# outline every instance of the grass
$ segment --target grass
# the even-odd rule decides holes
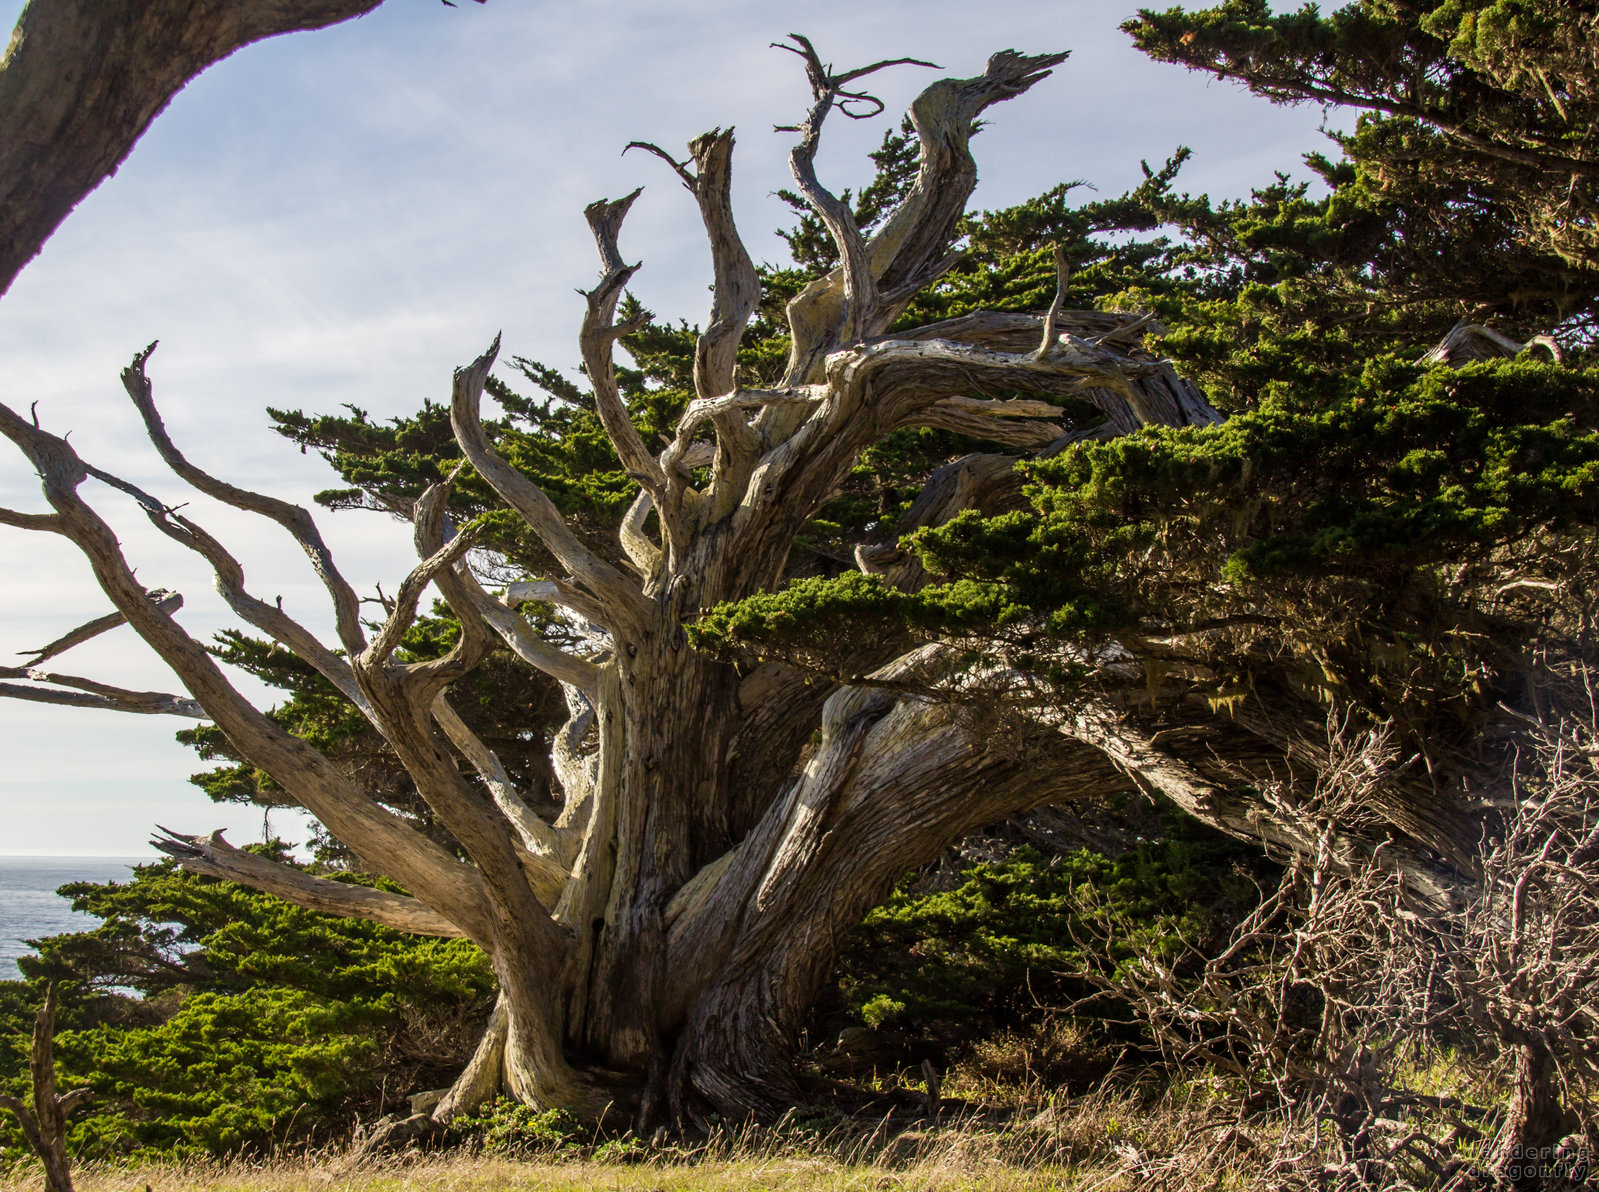
[[[511,1157],[472,1149],[378,1157],[339,1152],[281,1156],[265,1161],[82,1165],[75,1173],[78,1192],[244,1192],[754,1192],[878,1192],[901,1189],[929,1192],[1115,1192],[1191,1192],[1262,1187],[1249,1172],[1250,1147],[1234,1127],[1217,1127],[1207,1110],[1166,1099],[1151,1105],[1127,1094],[1100,1094],[1014,1116],[972,1114],[959,1120],[847,1119],[824,1126],[742,1131],[687,1150],[625,1141]],[[20,1165],[0,1173],[0,1192],[37,1192],[43,1183],[37,1167]]]
[[[1326,1185],[1332,1155],[1315,1134],[1271,1111],[1244,1114],[1237,1089],[1218,1076],[1200,1077],[1154,1087],[1133,1077],[1101,1083],[1098,1090],[1074,1097],[1047,1091],[1039,1070],[1053,1068],[1081,1042],[1053,1029],[1010,1035],[951,1071],[944,1087],[961,1089],[936,1119],[916,1116],[909,1084],[883,1094],[876,1103],[896,1105],[886,1116],[833,1112],[720,1134],[697,1144],[651,1144],[631,1136],[603,1140],[576,1127],[487,1132],[451,1150],[377,1155],[346,1150],[288,1151],[263,1160],[80,1164],[75,1171],[77,1192],[594,1192],[978,1192],[1306,1192]],[[0,1160],[0,1192],[39,1192],[43,1180],[37,1165]],[[1441,1088],[1460,1083],[1447,1057],[1438,1057],[1420,1077]],[[1422,1172],[1390,1186],[1414,1190],[1437,1186]]]
[[[935,1165],[896,1170],[868,1165],[847,1165],[822,1159],[750,1159],[677,1166],[654,1163],[620,1166],[591,1161],[520,1161],[499,1157],[446,1155],[407,1163],[364,1164],[353,1170],[318,1163],[292,1162],[210,1168],[199,1166],[132,1168],[108,1171],[84,1170],[75,1183],[80,1192],[127,1192],[147,1185],[162,1192],[285,1192],[321,1188],[333,1192],[690,1192],[838,1192],[908,1188],[958,1192],[989,1188],[1020,1192],[1069,1187],[1047,1172],[1015,1169],[961,1170]],[[0,1186],[37,1192],[40,1182],[35,1179]]]

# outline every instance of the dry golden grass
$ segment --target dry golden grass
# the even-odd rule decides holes
[[[147,1184],[156,1192],[288,1192],[306,1189],[334,1192],[753,1192],[844,1192],[848,1190],[923,1189],[953,1192],[981,1189],[1028,1192],[1070,1187],[1056,1172],[998,1167],[970,1171],[934,1162],[897,1170],[871,1165],[849,1165],[825,1158],[783,1158],[716,1161],[688,1165],[653,1162],[619,1165],[587,1161],[521,1161],[485,1156],[445,1155],[407,1163],[359,1164],[284,1162],[255,1166],[165,1166],[83,1171],[76,1182],[80,1192],[140,1192]],[[8,1192],[38,1192],[38,1178],[0,1185]]]
[[[899,1189],[936,1192],[1217,1192],[1265,1187],[1257,1178],[1259,1159],[1270,1147],[1192,1106],[1164,1099],[1152,1105],[1129,1096],[1099,1094],[1002,1121],[973,1119],[905,1129],[903,1124],[846,1122],[824,1134],[762,1131],[722,1140],[689,1153],[671,1149],[645,1154],[635,1145],[632,1161],[606,1161],[604,1147],[597,1156],[534,1156],[522,1160],[466,1151],[373,1158],[336,1153],[281,1158],[268,1162],[85,1166],[76,1173],[79,1192],[204,1192],[711,1192],[861,1192]],[[36,1170],[21,1168],[0,1175],[0,1192],[36,1192],[43,1184]],[[628,1146],[612,1143],[611,1154],[627,1154]]]

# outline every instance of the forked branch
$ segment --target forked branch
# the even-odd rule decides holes
[[[1007,49],[991,56],[982,75],[969,79],[943,79],[928,86],[911,105],[910,115],[920,148],[918,175],[904,201],[887,219],[871,240],[872,265],[884,293],[904,302],[934,280],[948,265],[948,249],[976,182],[976,167],[968,145],[978,117],[991,105],[1019,96],[1047,77],[1069,55],[1062,53],[1028,56]],[[882,333],[899,313],[898,304],[886,304],[870,334]]]
[[[156,407],[145,365],[158,344],[154,342],[136,356],[122,375],[124,386],[142,418],[149,437],[166,464],[181,478],[206,495],[241,510],[257,513],[283,526],[305,552],[332,599],[339,638],[347,653],[357,654],[366,646],[360,620],[358,596],[340,573],[310,514],[303,508],[280,499],[248,491],[214,477],[189,462],[172,441]]]
[[[865,240],[849,206],[819,182],[814,165],[825,117],[837,106],[849,118],[864,119],[883,111],[883,102],[866,92],[845,90],[845,84],[893,65],[910,64],[934,67],[933,63],[910,59],[887,60],[837,75],[824,65],[810,41],[799,34],[789,34],[794,46],[774,42],[775,47],[798,55],[804,60],[814,102],[803,123],[778,129],[800,133],[800,139],[790,152],[790,169],[800,193],[825,226],[839,253],[842,276],[842,307],[837,325],[836,342],[848,344],[862,337],[879,307],[877,280],[872,271]],[[851,110],[851,103],[865,104],[864,110]]]
[[[669,163],[697,201],[711,250],[713,266],[713,302],[707,325],[696,341],[694,379],[697,397],[704,402],[735,393],[737,352],[746,326],[760,302],[759,276],[737,230],[731,207],[731,162],[734,139],[732,130],[713,129],[689,143],[693,171],[655,145],[637,142],[630,146],[646,149]],[[729,411],[712,414],[718,445],[710,519],[721,517],[726,502],[716,499],[716,493],[741,494],[762,441],[749,427],[741,412]],[[687,482],[688,468],[682,464],[687,442],[680,426],[677,443],[662,456],[675,504]]]
[[[30,1148],[38,1155],[44,1166],[47,1192],[73,1192],[66,1146],[66,1121],[69,1114],[93,1096],[91,1088],[80,1088],[58,1095],[54,1067],[54,1026],[57,1003],[56,989],[53,983],[47,987],[45,1002],[35,1018],[30,1059],[32,1107],[9,1095],[0,1095],[0,1107],[14,1115]]]
[[[601,559],[580,543],[555,505],[540,488],[498,454],[490,444],[481,421],[480,405],[485,382],[501,344],[498,336],[487,352],[471,365],[455,372],[450,419],[454,433],[468,459],[495,491],[522,519],[561,565],[571,573],[594,619],[614,629],[636,623],[643,616],[642,595],[637,582]]]
[[[209,653],[151,600],[122,555],[116,535],[77,491],[89,474],[107,475],[87,466],[66,441],[35,426],[0,403],[0,431],[20,448],[42,479],[45,496],[59,518],[60,530],[86,557],[103,592],[134,629],[177,674],[185,686],[246,760],[268,773],[342,841],[359,854],[381,862],[386,872],[437,908],[473,938],[486,942],[492,935],[482,885],[475,873],[391,812],[359,792],[333,763],[310,745],[279,727],[246,700],[229,682]]]
[[[894,63],[888,62],[833,77],[802,38],[786,48],[804,58],[817,100],[806,123],[795,128],[803,135],[790,158],[800,189],[838,244],[842,265],[836,273],[813,283],[789,304],[788,314],[793,343],[785,384],[819,380],[823,361],[832,349],[886,331],[915,294],[934,282],[960,258],[951,248],[957,224],[976,181],[976,167],[968,149],[977,116],[990,105],[1020,94],[1048,75],[1067,55],[1024,56],[1008,50],[991,57],[984,75],[971,79],[946,79],[932,84],[911,104],[911,118],[917,134],[920,157],[917,177],[906,197],[864,246],[847,206],[821,188],[814,175],[815,142],[829,106],[821,101],[830,86]]]
[[[601,258],[602,277],[595,289],[586,293],[587,309],[579,335],[586,371],[594,394],[597,412],[625,470],[660,502],[665,496],[666,477],[659,463],[647,449],[629,415],[615,375],[613,348],[617,339],[641,327],[644,323],[614,324],[616,307],[638,265],[626,265],[619,250],[620,228],[640,189],[619,200],[594,202],[584,210]]]
[[[206,560],[212,567],[217,589],[229,606],[242,620],[267,634],[313,668],[370,718],[371,709],[348,662],[329,649],[309,630],[284,612],[280,604],[270,604],[250,594],[246,588],[243,568],[236,558],[209,532],[143,490],[103,470],[90,467],[92,476],[134,497],[158,531]]]

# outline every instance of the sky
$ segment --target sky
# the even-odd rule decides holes
[[[448,396],[451,373],[504,331],[506,351],[573,367],[582,298],[597,269],[581,210],[588,202],[646,186],[621,238],[625,255],[644,262],[633,289],[661,318],[701,318],[711,270],[693,201],[657,159],[619,152],[630,139],[677,147],[710,127],[736,125],[735,208],[753,256],[778,261],[789,136],[771,129],[800,119],[808,98],[798,60],[768,47],[802,18],[751,0],[496,0],[450,8],[434,0],[388,0],[374,14],[332,29],[260,42],[212,68],[176,97],[118,171],[72,214],[0,302],[0,390],[15,409],[36,403],[42,426],[70,437],[82,457],[188,509],[243,560],[250,587],[330,637],[325,598],[300,553],[275,526],[186,492],[150,449],[117,378],[136,350],[161,340],[148,368],[170,433],[192,460],[236,483],[302,501],[337,482],[329,468],[267,430],[266,406],[328,412],[348,403],[384,418]],[[839,68],[902,55],[935,61],[941,73],[904,66],[875,80],[890,114],[862,125],[834,119],[825,130],[818,170],[835,190],[870,177],[865,155],[918,90],[936,77],[977,75],[991,51],[1073,51],[1068,63],[1026,95],[994,108],[975,148],[981,179],[973,206],[997,208],[1074,178],[1116,195],[1182,144],[1196,150],[1180,187],[1235,198],[1324,145],[1319,107],[1275,108],[1231,85],[1143,59],[1116,28],[1134,4],[1092,0],[809,0],[799,29]],[[225,827],[236,844],[261,839],[260,810],[215,806],[186,778],[204,765],[172,736],[184,721],[0,700],[0,855],[143,855],[154,824],[194,833]],[[110,609],[73,547],[50,536],[0,528],[0,658],[39,645]],[[183,625],[202,638],[231,623],[202,564],[152,531],[122,497],[102,488],[92,493],[145,584],[184,592]],[[406,527],[375,513],[318,515],[343,570],[365,594],[380,580],[390,592],[413,563]],[[125,627],[49,663],[52,668],[141,689],[179,690],[172,676]],[[7,443],[0,451],[0,506],[42,511],[37,480]],[[271,832],[303,841],[304,823],[280,811]],[[0,20],[14,25],[20,0],[0,0]]]

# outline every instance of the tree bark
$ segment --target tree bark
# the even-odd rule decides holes
[[[1560,1141],[1567,1131],[1567,1116],[1561,1102],[1558,1073],[1552,1056],[1539,1038],[1527,1038],[1516,1047],[1512,1091],[1504,1124],[1495,1146],[1494,1164],[1519,1192],[1533,1192],[1556,1178]]]
[[[66,1121],[70,1112],[90,1098],[91,1090],[82,1087],[63,1096],[57,1094],[53,1050],[56,989],[51,984],[34,1024],[30,1062],[32,1093],[31,1108],[11,1096],[0,1096],[0,1107],[8,1110],[15,1116],[29,1146],[42,1161],[46,1192],[74,1192],[66,1149]]]
[[[0,67],[0,294],[4,293],[74,207],[117,168],[152,121],[193,77],[244,45],[282,33],[321,28],[374,10],[380,0],[30,0],[20,17]]]
[[[704,937],[696,957],[726,956],[691,1006],[674,1058],[671,1105],[678,1114],[695,1120],[711,1109],[723,1115],[768,1117],[803,1099],[793,1073],[793,1046],[848,934],[904,873],[935,858],[950,842],[1007,816],[1055,800],[1126,789],[1126,780],[1095,749],[1067,746],[1041,755],[1035,750],[992,749],[994,728],[954,705],[918,697],[894,698],[880,689],[849,688],[829,699],[820,748],[789,797],[768,814],[782,826],[768,863],[729,925],[729,942],[721,949]],[[904,659],[883,676],[906,669]]]

